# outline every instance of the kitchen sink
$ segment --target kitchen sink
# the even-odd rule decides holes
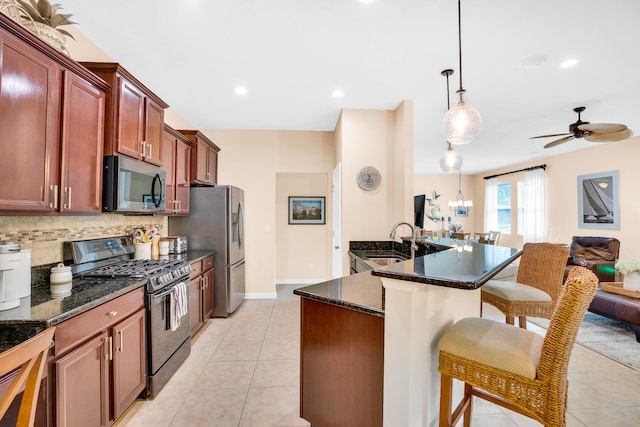
[[[407,260],[405,258],[397,257],[370,257],[370,260],[374,263],[380,265],[387,265],[405,261]]]

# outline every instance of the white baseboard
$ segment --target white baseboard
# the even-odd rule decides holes
[[[245,293],[244,299],[276,299],[277,297],[277,293],[275,292],[268,292],[266,293]]]
[[[306,285],[310,285],[324,282],[328,280],[329,279],[320,278],[316,278],[318,279],[277,279],[276,281],[276,285],[280,284],[284,285],[295,284]]]

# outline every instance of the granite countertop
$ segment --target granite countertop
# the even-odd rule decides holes
[[[35,335],[50,326],[56,325],[77,315],[125,294],[146,284],[146,279],[134,278],[107,278],[77,277],[73,279],[71,295],[64,297],[52,297],[47,279],[46,283],[35,283],[32,287],[30,296],[21,299],[20,306],[10,310],[0,311],[0,351],[3,351]],[[185,253],[168,255],[169,259],[185,259],[190,263],[214,254],[213,251],[200,250],[202,251],[189,251]]]
[[[294,294],[304,297],[381,317],[384,317],[384,299],[382,281],[380,277],[372,276],[370,270],[317,284],[295,289]]]
[[[476,289],[520,256],[522,251],[517,249],[474,243],[469,243],[451,248],[445,241],[440,244],[448,249],[369,271],[363,272],[317,284],[295,289],[294,294],[319,301],[378,316],[384,317],[384,290],[382,284],[382,277],[440,286],[468,289]],[[353,252],[371,250],[394,249],[382,247],[378,249],[373,244],[369,249],[363,248],[349,249]]]

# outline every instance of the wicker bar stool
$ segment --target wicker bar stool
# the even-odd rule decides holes
[[[16,426],[25,427],[34,425],[35,415],[39,390],[48,350],[52,342],[55,327],[50,327],[44,331],[24,342],[10,349],[0,353],[0,377],[17,369],[17,373],[11,382],[9,387],[0,400],[0,419],[4,416],[16,396],[24,388]]]
[[[531,316],[550,319],[561,288],[569,252],[568,247],[547,243],[526,243],[523,247],[523,252],[521,257],[515,282],[496,280],[490,280],[481,287],[481,300],[496,307],[506,315],[506,323],[513,325],[515,316],[519,318],[519,327],[526,329],[526,317]]]
[[[566,427],[567,392],[568,388],[568,364],[578,329],[586,311],[596,292],[598,280],[594,273],[580,266],[571,271],[560,296],[545,336],[487,319],[479,318],[465,318],[447,330],[439,342],[439,370],[441,374],[440,427],[454,427],[464,414],[464,427],[470,426],[472,397],[475,396],[529,417],[548,427]],[[452,414],[452,378],[464,381],[464,396]]]

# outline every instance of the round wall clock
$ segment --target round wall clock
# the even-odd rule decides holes
[[[369,191],[375,190],[380,185],[381,181],[381,174],[375,167],[371,166],[366,166],[361,169],[358,173],[357,180],[358,185],[364,190]]]

